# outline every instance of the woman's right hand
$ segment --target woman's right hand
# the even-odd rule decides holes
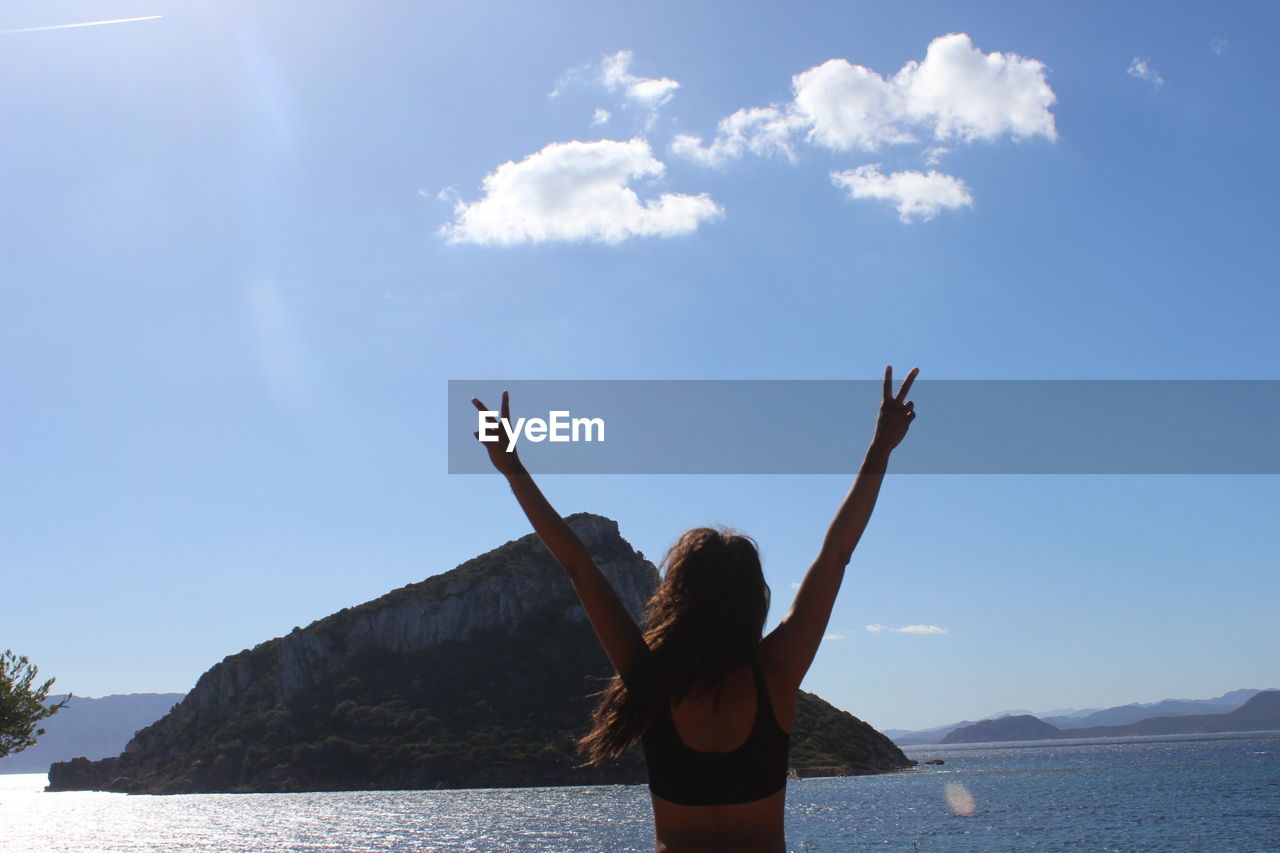
[[[883,401],[879,413],[873,445],[878,446],[887,451],[894,449],[904,438],[911,423],[915,419],[914,403],[905,399],[920,369],[914,367],[903,382],[896,396],[892,394],[892,366],[886,366],[883,388]]]

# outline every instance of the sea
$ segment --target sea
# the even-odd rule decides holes
[[[963,853],[970,851],[1124,851],[1128,853],[1235,853],[1280,851],[1280,732],[1269,732],[914,747],[905,750],[913,759],[944,762],[880,776],[794,780],[788,784],[786,825],[789,851],[891,851],[895,853]],[[45,793],[43,774],[0,775],[0,849],[7,853],[113,853],[127,851],[208,851],[212,853],[439,851],[443,853],[509,851],[593,853],[654,850],[652,819],[645,786],[611,786],[509,789],[140,796],[95,792]]]

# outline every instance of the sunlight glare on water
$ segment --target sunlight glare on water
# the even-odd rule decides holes
[[[945,758],[945,766],[877,776],[804,779],[788,784],[786,819],[788,849],[797,853],[880,851],[887,853],[973,853],[1043,851],[1206,853],[1280,850],[1280,734],[1178,736],[1071,743],[911,747],[906,752],[918,758]],[[645,786],[415,791],[392,791],[136,796],[96,792],[44,793],[45,775],[0,775],[0,849],[5,853],[122,853],[201,851],[207,853],[392,853],[427,850],[439,853],[648,853],[654,846],[651,808]]]
[[[297,851],[395,851],[422,850],[485,853],[500,850],[579,850],[585,838],[611,839],[609,850],[632,851],[652,850],[652,823],[646,790],[639,786],[443,791],[387,791],[137,796],[99,792],[41,792],[48,779],[44,774],[0,775],[0,822],[5,830],[4,853],[80,853],[91,850],[112,853],[143,850],[290,853]]]

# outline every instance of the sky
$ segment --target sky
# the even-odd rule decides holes
[[[77,695],[185,691],[218,659],[456,564],[531,530],[498,477],[448,474],[446,430],[449,379],[871,379],[918,365],[925,379],[1280,379],[1276,269],[1277,10],[1273,3],[369,3],[353,4],[16,0],[0,13],[0,559],[0,644],[27,656]],[[892,475],[888,478],[804,687],[881,728],[919,728],[1006,711],[1097,707],[1280,686],[1275,475]],[[542,484],[557,509],[607,514],[635,547],[656,558],[689,526],[728,523],[758,539],[780,620],[859,462],[850,457],[848,475],[554,475]],[[869,441],[875,408],[846,426]],[[930,417],[922,383],[917,430]]]

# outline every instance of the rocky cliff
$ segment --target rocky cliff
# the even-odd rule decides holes
[[[474,631],[499,626],[518,631],[554,613],[583,622],[586,618],[570,586],[535,536],[527,536],[466,562],[454,570],[402,588],[357,607],[345,609],[303,628],[228,658],[202,675],[177,712],[200,712],[207,722],[225,719],[245,698],[252,687],[268,689],[270,704],[289,703],[301,693],[344,670],[364,652],[416,653],[469,637]],[[657,569],[620,538],[616,521],[584,513],[571,517],[570,522],[633,615],[638,619],[657,582]],[[269,685],[260,683],[269,672]]]
[[[501,546],[446,573],[407,586],[231,656],[212,667],[170,713],[136,735],[120,756],[94,761],[79,759],[52,765],[49,790],[90,789],[153,793],[513,786],[637,782],[646,778],[637,750],[608,767],[582,768],[572,745],[586,728],[591,697],[611,671],[569,584],[535,535],[530,535]],[[882,772],[911,764],[895,746],[864,723],[809,694],[802,694],[792,754],[800,761],[857,773]],[[637,619],[656,585],[658,571],[619,535],[616,521],[582,513],[568,519]]]

